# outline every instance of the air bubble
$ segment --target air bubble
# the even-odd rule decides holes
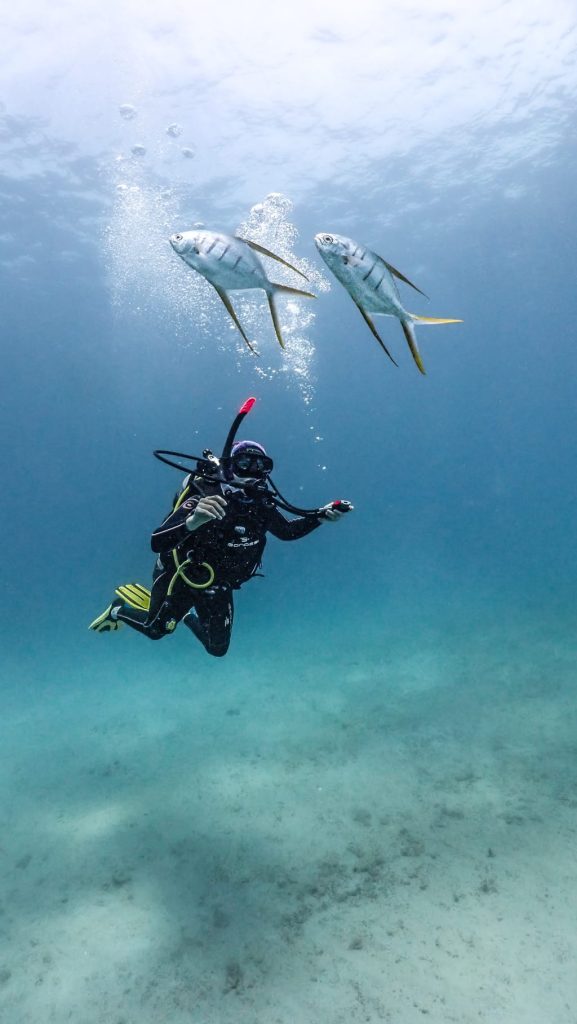
[[[292,210],[293,204],[287,197],[280,193],[272,192],[265,197],[265,202],[269,207],[273,207],[280,212],[286,215]]]
[[[131,151],[134,156],[138,157],[142,157],[146,155],[146,148],[142,145],[139,144],[132,147]]]
[[[166,133],[170,136],[176,138],[181,135],[183,130],[182,126],[177,123],[171,123],[166,129]]]
[[[184,147],[182,150],[182,155],[186,158],[190,159],[194,157],[195,156],[195,152],[192,148],[188,147]]]
[[[122,118],[126,120],[131,120],[137,117],[137,109],[133,105],[129,104],[122,104],[119,108],[119,112]]]

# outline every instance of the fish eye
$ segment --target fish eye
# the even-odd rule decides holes
[[[328,234],[327,234],[323,236],[323,242],[327,244],[332,244],[334,240],[332,235]]]
[[[179,242],[183,240],[183,235],[179,233],[174,236],[175,241]]]

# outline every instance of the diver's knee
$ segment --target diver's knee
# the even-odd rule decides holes
[[[224,657],[228,651],[229,645],[227,642],[225,645],[215,645],[205,644],[205,649],[209,655],[219,658],[220,657]]]
[[[170,619],[167,621],[158,621],[158,619],[151,624],[147,630],[148,637],[152,640],[158,640],[173,633],[176,626],[176,623],[174,619]]]

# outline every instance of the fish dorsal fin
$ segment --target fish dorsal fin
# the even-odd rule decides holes
[[[243,241],[253,249],[261,254],[271,258],[277,261],[298,274],[306,280],[309,278],[302,272],[287,261],[271,251],[251,240],[242,238],[239,236],[234,236],[239,240]]]
[[[429,299],[429,296],[420,289],[415,285],[404,275],[389,263],[383,259],[383,262],[391,274],[411,287],[426,298]]]
[[[274,283],[273,287],[275,291],[289,295],[302,296],[315,299],[318,297],[315,294],[288,286]]]

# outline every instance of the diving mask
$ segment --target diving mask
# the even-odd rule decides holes
[[[263,453],[244,449],[234,454],[231,458],[231,468],[234,475],[243,478],[252,478],[261,479],[269,475],[272,471],[274,465],[272,459],[267,455]]]

